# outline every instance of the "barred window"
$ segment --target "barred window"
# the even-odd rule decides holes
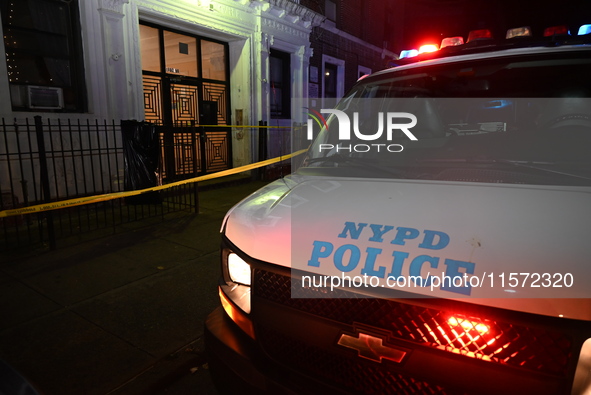
[[[269,61],[270,67],[271,101],[270,106],[271,114],[271,118],[277,118],[288,119],[291,115],[291,103],[290,98],[291,94],[290,85],[291,81],[290,70],[290,54],[273,49],[271,49]]]

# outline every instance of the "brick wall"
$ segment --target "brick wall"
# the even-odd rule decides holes
[[[314,54],[310,61],[310,65],[318,67],[318,71],[322,69],[322,54],[346,61],[345,62],[345,91],[351,88],[358,78],[357,74],[358,66],[364,66],[376,71],[385,69],[388,59],[381,59],[381,54],[363,45],[353,42],[334,33],[319,28],[315,28],[312,34],[312,46],[314,49]]]
[[[360,38],[371,44],[381,47],[384,40],[387,40],[390,35],[390,31],[387,25],[388,15],[393,13],[395,0],[331,0],[336,4],[337,14],[336,27],[341,30],[352,35]],[[321,14],[325,15],[325,0],[301,0],[301,4],[312,10]]]
[[[393,5],[393,0],[332,0],[336,4],[337,12],[336,28],[343,32],[356,37],[378,48],[388,47],[392,41],[393,30],[390,25],[388,15],[392,13]],[[358,66],[368,67],[374,72],[386,68],[389,59],[382,59],[381,52],[372,49],[367,45],[349,40],[341,35],[332,32],[320,27],[315,27],[311,35],[311,43],[314,53],[310,61],[310,65],[322,70],[322,54],[327,55],[345,61],[345,91],[349,90],[358,78]],[[325,0],[301,0],[301,4],[321,14],[325,14]],[[321,85],[319,95],[323,95]]]

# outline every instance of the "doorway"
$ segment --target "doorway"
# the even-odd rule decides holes
[[[210,39],[173,30],[147,23],[140,23],[140,42],[142,66],[144,108],[146,121],[156,124],[159,129],[162,148],[162,178],[167,181],[183,179],[231,168],[231,129],[223,126],[230,123],[228,44]]]

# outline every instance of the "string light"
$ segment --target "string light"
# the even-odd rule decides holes
[[[8,73],[9,78],[9,82],[18,81],[18,68],[15,62],[15,53],[6,52],[7,65],[10,70]],[[8,34],[4,36],[5,45],[11,42],[16,46],[18,42],[16,41],[11,29],[8,29]],[[14,15],[14,2],[11,2],[9,8],[9,13],[8,18],[9,20],[8,25],[10,25]]]

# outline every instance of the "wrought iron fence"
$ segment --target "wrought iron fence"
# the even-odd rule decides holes
[[[128,123],[141,123],[133,121],[63,120],[43,119],[38,115],[32,119],[8,121],[0,118],[0,211],[65,200],[148,187],[130,182],[131,165],[129,161],[129,135],[124,132]],[[152,193],[42,212],[0,218],[0,252],[26,247],[55,249],[57,241],[69,239],[78,240],[117,232],[121,225],[146,219],[165,219],[170,213],[198,211],[197,184],[189,183]],[[156,132],[157,162],[155,182],[164,184],[232,168],[231,142],[232,126],[200,126],[191,122],[171,126],[151,125]],[[259,144],[259,161],[290,152],[290,129],[249,127],[238,131]],[[289,164],[284,163],[253,171],[253,177],[270,180],[289,173]]]
[[[120,191],[124,191],[125,166],[121,125],[114,122],[92,120],[43,120],[38,115],[33,122],[28,120],[9,122],[2,118],[0,125],[0,210],[22,207],[36,204]],[[148,218],[163,218],[168,213],[195,209],[197,204],[196,186],[188,184],[158,192],[158,201],[145,203],[120,199],[40,213],[0,218],[0,252],[25,246],[29,247],[38,246],[55,248],[56,240],[70,237],[79,238],[90,232],[114,233],[119,225]]]

